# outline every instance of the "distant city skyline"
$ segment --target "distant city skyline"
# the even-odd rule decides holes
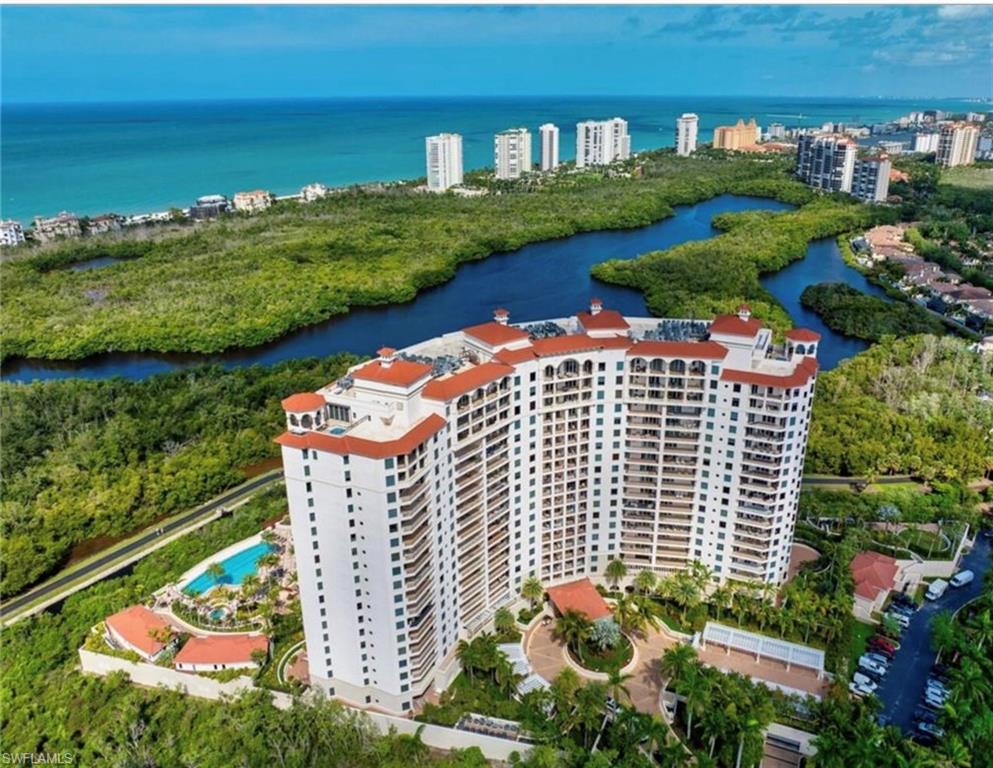
[[[4,102],[119,101],[328,97],[627,95],[805,96],[870,98],[993,97],[993,7],[976,5],[912,6],[738,6],[171,6],[5,7],[0,11]],[[610,60],[610,67],[583,65]]]

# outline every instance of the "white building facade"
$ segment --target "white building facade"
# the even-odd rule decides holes
[[[979,135],[979,130],[977,126],[966,123],[949,123],[940,126],[938,137],[938,145],[936,159],[938,164],[944,167],[950,167],[972,164],[975,160]]]
[[[857,144],[853,139],[835,134],[817,135],[808,134],[799,137],[798,142],[796,172],[798,177],[810,186],[827,191],[851,192],[857,152]]]
[[[938,151],[939,135],[936,133],[919,133],[915,135],[913,152],[918,153],[933,153]]]
[[[15,246],[26,241],[21,223],[16,220],[4,220],[0,222],[0,246]]]
[[[887,200],[892,163],[888,156],[883,155],[856,159],[854,166],[850,194],[864,202],[882,202]]]
[[[627,160],[630,156],[630,139],[627,121],[616,117],[606,121],[586,121],[578,123],[576,129],[576,168],[591,166],[607,165],[617,160]]]
[[[540,126],[539,131],[541,143],[541,155],[540,166],[542,171],[551,171],[556,169],[559,164],[559,149],[560,133],[559,129],[555,124],[547,123]]]
[[[531,133],[525,128],[517,128],[500,132],[494,136],[494,164],[496,178],[508,180],[520,178],[524,174],[531,171],[532,163]]]
[[[699,121],[697,115],[692,113],[685,113],[677,119],[676,128],[676,151],[679,156],[688,156],[696,151],[697,146],[698,128]]]
[[[463,166],[462,135],[453,133],[444,133],[433,136],[426,137],[426,164],[427,186],[430,191],[441,192],[463,183]]]
[[[622,317],[593,300],[589,310],[528,328],[509,325],[507,312],[498,309],[493,320],[417,344],[401,352],[389,348],[316,393],[302,393],[283,400],[288,429],[280,438],[295,548],[311,681],[315,686],[355,704],[406,713],[429,688],[444,689],[457,672],[456,644],[492,624],[494,611],[515,601],[523,580],[534,574],[547,584],[602,573],[609,559],[622,558],[630,571],[674,572],[697,560],[710,568],[718,581],[730,578],[780,583],[787,574],[816,374],[817,334],[791,330],[783,347],[773,347],[772,334],[745,309],[710,323]],[[696,331],[699,340],[665,340],[688,329]]]

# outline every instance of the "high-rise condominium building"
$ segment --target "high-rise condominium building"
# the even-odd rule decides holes
[[[850,192],[857,151],[857,144],[852,138],[831,134],[807,134],[799,137],[797,155],[796,173],[799,178],[815,188],[831,191]]]
[[[556,169],[559,164],[559,143],[560,133],[559,129],[555,124],[547,123],[542,125],[539,129],[541,141],[541,171],[548,171]]]
[[[577,124],[576,148],[576,166],[580,168],[588,166],[606,165],[616,160],[627,160],[630,156],[630,139],[627,122],[619,117],[603,121],[585,121]]]
[[[518,179],[522,174],[530,172],[532,167],[531,134],[526,128],[517,128],[503,131],[495,135],[494,142],[494,162],[496,179]]]
[[[939,135],[936,133],[918,133],[915,137],[913,151],[919,153],[933,153],[938,151]]]
[[[426,137],[427,188],[432,191],[444,191],[463,182],[463,169],[462,138],[460,134],[444,133],[438,135]]]
[[[314,686],[350,702],[404,713],[430,688],[444,689],[457,672],[457,642],[492,626],[494,611],[515,601],[523,580],[534,574],[547,585],[601,573],[612,558],[621,558],[632,574],[645,569],[664,575],[699,560],[716,578],[781,583],[788,570],[817,366],[818,334],[804,330],[789,331],[782,346],[746,309],[710,322],[625,317],[593,300],[587,311],[534,326],[535,332],[509,324],[507,311],[496,310],[494,320],[455,331],[399,351],[387,348],[319,391],[293,395],[283,400],[287,429],[280,437],[296,556],[310,676]],[[698,340],[664,340],[674,330]]]
[[[719,126],[714,129],[713,147],[718,149],[737,150],[743,147],[751,147],[755,145],[760,135],[760,130],[753,117],[747,124],[740,118],[734,126]]]
[[[683,156],[687,156],[691,154],[696,150],[698,133],[698,115],[691,113],[684,113],[681,117],[677,119],[676,134],[676,150],[678,155]]]
[[[944,167],[949,167],[972,164],[975,160],[976,151],[979,137],[979,127],[967,123],[949,123],[940,126],[938,135],[937,160],[938,164]]]
[[[5,220],[0,222],[0,245],[5,246],[14,246],[19,244],[25,242],[25,238],[22,226],[20,222],[15,220]]]
[[[881,202],[887,200],[892,163],[886,154],[876,156],[857,159],[854,166],[851,190],[850,191],[853,196],[865,202]]]
[[[779,123],[770,123],[767,134],[769,139],[776,140],[785,138],[786,134],[786,129],[784,125]]]

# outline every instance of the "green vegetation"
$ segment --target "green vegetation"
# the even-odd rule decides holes
[[[718,313],[733,312],[742,301],[747,301],[755,315],[781,331],[793,326],[787,314],[759,282],[760,274],[778,271],[793,261],[804,257],[809,241],[869,226],[890,215],[888,211],[833,198],[817,197],[794,211],[778,213],[755,211],[719,215],[712,222],[725,233],[712,239],[683,243],[663,251],[646,254],[631,260],[616,260],[597,265],[592,272],[598,279],[642,290],[651,311],[656,315],[708,318]],[[783,196],[792,182],[783,181]]]
[[[0,264],[5,300],[0,310],[4,355],[73,359],[103,351],[175,351],[208,352],[259,344],[358,306],[409,301],[420,290],[449,280],[460,263],[541,241],[586,231],[643,226],[672,215],[672,205],[698,202],[723,193],[753,194],[804,203],[812,195],[804,186],[787,178],[790,161],[776,158],[677,158],[670,152],[648,152],[627,164],[629,172],[639,166],[639,178],[612,177],[602,170],[561,177],[534,190],[471,198],[422,194],[400,187],[374,193],[354,190],[306,205],[287,201],[255,217],[232,216],[213,223],[143,235],[128,234],[64,243]],[[121,263],[87,272],[61,269],[68,264],[105,256],[124,259]]]
[[[927,479],[967,480],[982,475],[993,463],[993,402],[980,398],[981,393],[993,391],[993,368],[989,359],[969,351],[965,342],[951,337],[917,336],[902,339],[884,338],[880,343],[819,377],[811,425],[806,467],[810,472],[855,476],[909,473]]]
[[[60,567],[77,545],[99,537],[118,537],[165,516],[188,509],[245,480],[237,468],[279,454],[272,438],[283,428],[284,416],[278,401],[292,392],[316,389],[339,375],[354,359],[342,356],[228,370],[215,366],[178,371],[135,382],[120,379],[47,381],[23,385],[0,384],[0,419],[4,426],[0,457],[0,596],[14,595]]]
[[[802,293],[800,299],[802,304],[817,313],[831,329],[848,336],[875,342],[888,335],[902,336],[925,333],[943,335],[945,327],[941,320],[917,305],[904,303],[888,302],[878,297],[867,295],[843,283],[822,283],[809,286]]]
[[[993,191],[993,166],[987,165],[974,165],[972,166],[960,166],[943,170],[941,174],[941,183],[951,186],[977,190],[988,190]]]
[[[848,657],[848,668],[853,670],[858,668],[858,659],[865,653],[868,639],[876,633],[876,626],[859,621],[855,621],[852,628],[850,649]]]

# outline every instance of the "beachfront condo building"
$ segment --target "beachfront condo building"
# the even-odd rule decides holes
[[[610,559],[621,558],[632,574],[648,569],[662,576],[701,561],[719,582],[730,578],[780,584],[787,575],[817,368],[818,334],[800,329],[788,331],[782,344],[743,305],[737,313],[709,321],[626,317],[595,300],[573,316],[513,325],[506,310],[495,310],[493,319],[398,350],[387,348],[317,392],[298,393],[283,400],[287,430],[277,439],[282,451],[312,685],[354,704],[403,713],[430,689],[443,690],[459,671],[455,655],[458,641],[491,628],[495,611],[516,601],[523,581],[534,574],[546,585],[602,574]]]
[[[576,164],[577,168],[610,164],[616,160],[627,160],[630,156],[630,139],[627,121],[616,117],[606,121],[586,121],[578,123],[576,127]]]
[[[16,220],[4,220],[0,222],[0,246],[15,246],[26,241],[22,226],[20,222]]]
[[[975,160],[979,134],[979,127],[966,123],[958,122],[944,124],[939,127],[937,153],[936,157],[938,164],[944,167],[949,167],[972,164]]]
[[[714,129],[713,144],[714,149],[736,150],[754,147],[761,136],[761,130],[753,117],[747,124],[740,118],[734,126],[719,126]]]
[[[698,134],[698,115],[691,113],[685,113],[677,119],[676,130],[676,151],[679,156],[688,156],[696,151]]]
[[[806,134],[799,137],[798,141],[796,171],[797,176],[810,186],[827,191],[850,192],[857,153],[857,143],[849,137],[836,134]]]
[[[516,128],[503,131],[494,136],[494,162],[496,178],[508,180],[520,178],[523,174],[531,172],[532,166],[531,133],[525,128]]]
[[[427,137],[425,141],[426,151],[427,188],[431,191],[442,192],[454,186],[461,185],[463,181],[463,168],[462,135],[453,133],[444,133]]]
[[[938,149],[939,137],[938,133],[918,133],[915,137],[913,151],[917,153],[936,153]]]
[[[559,164],[559,145],[560,133],[559,129],[555,124],[547,123],[540,126],[539,131],[541,142],[541,153],[540,166],[542,171],[551,171],[556,169]]]
[[[887,199],[892,167],[891,161],[885,153],[876,156],[866,157],[857,159],[854,165],[850,194],[864,202],[883,202]]]

